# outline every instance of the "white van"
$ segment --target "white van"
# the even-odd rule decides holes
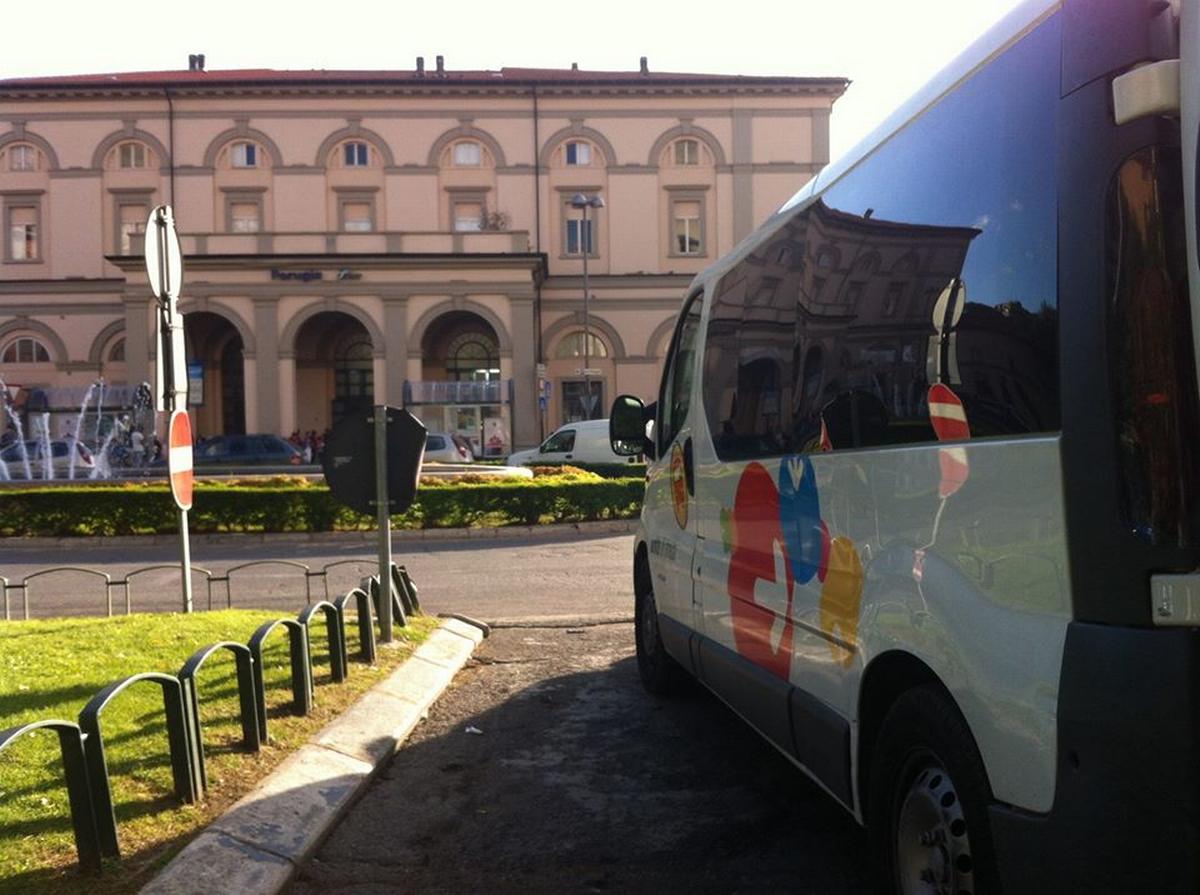
[[[700,275],[685,295],[655,406],[622,395],[610,414],[614,448],[651,457],[633,564],[638,668],[650,691],[665,693],[686,674],[702,681],[869,829],[882,890],[909,893],[1200,892],[1200,437],[1196,342],[1200,344],[1200,268],[1196,267],[1197,135],[1200,130],[1200,0],[1034,0],[1021,5],[852,153],[827,168],[731,254]]]
[[[511,466],[532,465],[585,464],[629,464],[642,462],[643,457],[619,455],[612,450],[609,437],[609,420],[603,419],[569,423],[556,430],[537,448],[514,452],[505,462]]]

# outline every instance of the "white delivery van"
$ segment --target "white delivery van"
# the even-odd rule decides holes
[[[1200,341],[1200,274],[1196,265],[1197,137],[1200,130],[1200,1],[1036,0],[1021,5],[847,157],[824,169],[770,220],[695,280],[683,301],[655,406],[621,396],[610,414],[614,448],[651,457],[633,563],[638,668],[648,689],[665,693],[685,674],[699,679],[869,828],[882,890],[909,893],[1200,892],[1200,436],[1196,342]]]
[[[556,430],[537,448],[514,452],[506,461],[509,466],[529,465],[586,464],[629,464],[642,462],[643,457],[619,455],[613,451],[609,437],[609,420],[602,419],[569,423]]]

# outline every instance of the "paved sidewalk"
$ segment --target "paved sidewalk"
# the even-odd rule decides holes
[[[392,757],[485,636],[486,626],[469,624],[459,619],[447,619],[398,670],[375,687],[286,761],[189,844],[168,866],[140,891],[146,895],[208,895],[215,892],[266,895],[279,892],[367,785],[374,773]]]

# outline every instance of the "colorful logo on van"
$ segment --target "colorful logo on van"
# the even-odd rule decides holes
[[[672,502],[676,519],[680,527],[686,529],[688,517],[688,496],[684,455],[680,444],[676,443],[672,450],[670,465],[670,489]]]
[[[816,579],[820,583],[819,626],[831,638],[830,647],[836,660],[848,666],[853,654],[840,643],[856,644],[864,574],[855,544],[847,537],[832,536],[821,515],[819,493],[811,460],[804,455],[783,460],[778,483],[761,463],[750,463],[743,472],[736,490],[732,516],[730,569],[727,587],[730,595],[735,645],[739,653],[778,676],[788,678],[794,638],[793,608],[796,588]]]

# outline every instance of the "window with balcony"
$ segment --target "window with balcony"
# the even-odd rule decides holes
[[[50,363],[50,356],[48,351],[40,341],[32,337],[20,337],[9,342],[0,353],[0,363],[12,364]]]
[[[258,202],[244,201],[235,201],[230,203],[230,231],[236,233],[256,233],[261,231],[261,207]]]
[[[14,262],[28,262],[40,260],[40,207],[36,205],[10,204],[5,206],[9,236],[6,261]]]
[[[594,221],[589,218],[586,222],[580,218],[568,218],[565,222],[565,238],[564,243],[566,255],[583,255],[585,251],[591,256],[596,256],[595,244],[592,237]]]
[[[341,230],[348,232],[369,232],[374,230],[374,220],[373,205],[370,201],[354,200],[345,200],[340,203],[341,215]]]
[[[144,248],[139,237],[144,237],[145,229],[149,213],[147,205],[141,202],[134,203],[120,203],[117,210],[118,224],[118,253],[124,255],[141,253]]]
[[[704,250],[702,204],[699,200],[681,200],[672,202],[672,244],[673,254],[682,255],[702,255]]]
[[[484,205],[480,201],[455,201],[453,205],[453,230],[460,232],[471,232],[480,231],[483,226]]]

